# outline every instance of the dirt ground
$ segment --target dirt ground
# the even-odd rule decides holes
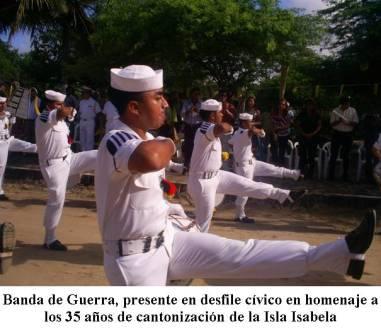
[[[5,188],[12,201],[0,203],[0,222],[9,221],[16,226],[17,245],[14,252],[13,265],[6,274],[0,275],[0,285],[107,285],[102,264],[102,252],[96,217],[96,211],[93,187],[77,187],[69,192],[57,234],[58,238],[70,248],[68,252],[47,251],[42,248],[43,234],[42,221],[46,198],[46,190],[40,183],[6,183]],[[251,200],[247,207],[249,215],[254,216],[257,222],[253,225],[241,224],[233,221],[234,207],[232,203],[226,202],[216,212],[211,232],[227,237],[244,240],[249,238],[291,240],[302,240],[314,245],[336,239],[355,226],[363,214],[363,210],[322,206],[310,208],[287,209],[274,204],[261,204]],[[315,272],[297,279],[265,280],[210,280],[195,279],[191,285],[341,285],[381,285],[381,236],[377,235],[373,244],[368,253],[366,270],[361,282],[331,273]],[[185,201],[184,205],[187,210],[193,210]]]

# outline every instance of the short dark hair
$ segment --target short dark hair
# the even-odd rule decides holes
[[[193,87],[190,91],[190,95],[191,95],[197,92],[198,93],[202,92],[201,91],[199,87]]]
[[[200,118],[204,121],[209,121],[210,116],[214,111],[200,110],[199,112]]]
[[[109,98],[112,103],[116,108],[118,111],[119,115],[121,115],[130,101],[142,101],[143,97],[143,92],[127,92],[115,89],[115,88],[110,87],[109,92]]]
[[[340,104],[350,103],[349,102],[351,101],[351,97],[349,96],[344,96],[340,97]]]

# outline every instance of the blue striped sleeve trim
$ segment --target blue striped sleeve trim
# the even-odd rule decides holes
[[[207,131],[212,124],[207,122],[203,122],[200,127],[200,131],[202,134],[206,134]]]
[[[106,144],[108,150],[113,157],[117,151],[117,148],[111,140],[109,139]]]
[[[49,113],[45,112],[44,112],[42,113],[41,113],[39,118],[42,122],[46,123],[47,122],[49,117]]]
[[[119,131],[111,135],[107,141],[106,146],[111,155],[114,156],[122,145],[126,143],[128,141],[134,139],[138,139],[138,137],[132,134],[123,131]]]

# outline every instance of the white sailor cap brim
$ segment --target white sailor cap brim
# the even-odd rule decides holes
[[[214,99],[209,99],[201,103],[201,110],[208,111],[218,111],[222,109],[222,103]]]
[[[111,80],[111,87],[118,90],[128,92],[144,92],[148,91],[161,89],[163,86],[163,69],[154,71],[151,67],[144,65],[131,65],[122,69],[114,68],[110,70]]]
[[[6,97],[0,97],[0,103],[4,103],[8,100],[7,99]]]
[[[56,91],[52,90],[46,90],[45,92],[45,96],[48,100],[58,102],[64,102],[66,95]]]
[[[90,87],[86,86],[82,86],[81,90],[84,91],[92,91],[92,89]]]
[[[239,114],[239,119],[242,120],[249,120],[249,121],[253,120],[253,115],[252,115],[248,113],[243,113]]]

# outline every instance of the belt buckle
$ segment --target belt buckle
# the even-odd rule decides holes
[[[153,237],[149,236],[144,239],[144,244],[142,252],[145,253],[149,252],[151,248],[152,238]]]
[[[159,233],[158,238],[156,241],[155,247],[158,248],[163,244],[165,240],[164,235],[164,231],[163,231]]]

